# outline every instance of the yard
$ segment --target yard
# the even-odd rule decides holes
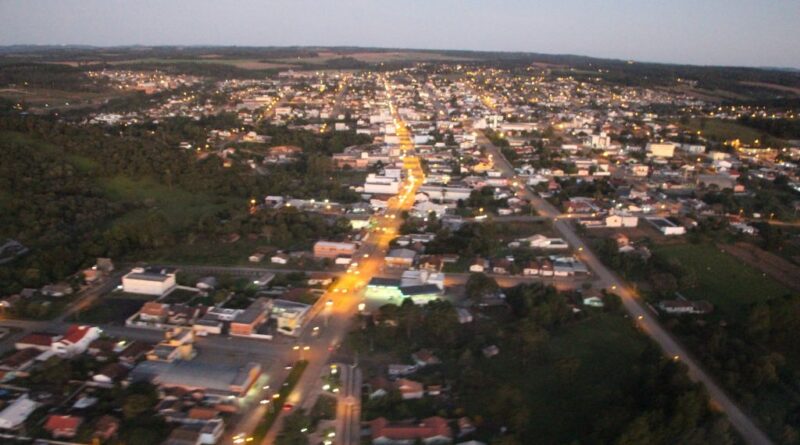
[[[658,246],[653,253],[677,260],[682,266],[694,272],[698,279],[695,287],[680,292],[689,299],[708,300],[723,313],[740,316],[750,304],[788,294],[789,290],[766,275],[721,251],[712,244],[686,244]]]

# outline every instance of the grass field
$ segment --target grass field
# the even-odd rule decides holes
[[[723,141],[739,139],[743,145],[752,145],[756,139],[760,140],[762,146],[770,146],[777,147],[785,145],[785,141],[769,136],[763,139],[764,133],[757,130],[732,121],[713,119],[707,119],[703,125],[699,119],[693,119],[685,127],[691,131],[701,131],[702,136],[710,139]]]
[[[733,257],[722,252],[712,244],[681,244],[656,247],[654,253],[678,260],[683,266],[694,271],[697,277],[697,287],[681,292],[688,298],[708,300],[724,313],[738,316],[752,303],[784,295],[790,291],[762,273],[750,267]]]
[[[213,214],[236,204],[232,199],[213,198],[202,193],[190,192],[177,187],[170,188],[147,178],[135,180],[122,176],[118,176],[103,181],[102,185],[108,198],[117,201],[134,204],[144,204],[147,208],[134,210],[122,217],[121,221],[130,222],[146,216],[148,212],[155,210],[163,213],[173,226],[177,228],[184,227],[195,223],[204,216]]]
[[[531,366],[525,374],[521,375],[517,367],[503,359],[486,361],[487,372],[497,382],[505,382],[519,390],[527,402],[530,414],[529,423],[534,430],[539,443],[571,443],[578,438],[591,434],[597,413],[617,404],[623,387],[629,384],[634,375],[633,364],[647,345],[647,340],[631,326],[628,320],[617,314],[599,314],[589,320],[566,327],[549,339],[547,349],[549,358],[540,365]],[[483,412],[483,406],[475,406],[473,412]],[[573,371],[566,371],[558,364],[573,363],[564,367]],[[597,379],[602,375],[602,383]],[[502,353],[495,358],[501,359]]]
[[[87,309],[75,313],[69,317],[70,321],[101,324],[109,323],[122,324],[128,318],[138,311],[147,301],[151,301],[156,298],[151,295],[135,294],[118,291],[114,291],[98,299]]]

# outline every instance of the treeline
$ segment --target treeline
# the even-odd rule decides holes
[[[771,437],[778,438],[782,444],[796,444],[800,439],[800,389],[796,386],[800,376],[793,365],[797,358],[794,338],[800,325],[800,296],[788,296],[756,304],[747,309],[743,319],[699,323],[687,317],[673,317],[666,322],[692,349],[700,361],[713,373],[723,386],[755,414]]]
[[[0,267],[0,294],[17,291],[24,287],[32,287],[59,279],[77,270],[88,256],[99,256],[104,252],[98,226],[123,212],[122,207],[105,199],[96,184],[89,176],[75,168],[63,155],[54,154],[41,147],[5,137],[0,155],[0,239],[14,238],[31,248],[32,252],[13,262]]]
[[[762,131],[779,138],[788,139],[795,139],[800,138],[800,120],[795,119],[793,120],[783,118],[777,119],[762,118],[747,116],[743,116],[738,119],[738,122],[749,127]]]
[[[255,129],[260,134],[264,134],[271,137],[270,145],[292,145],[302,147],[307,154],[319,154],[330,155],[343,152],[344,149],[349,146],[367,144],[372,142],[372,137],[368,135],[358,134],[353,131],[337,131],[320,133],[299,129],[291,129],[287,126],[276,126],[267,124]]]
[[[43,88],[72,91],[95,92],[104,90],[108,88],[107,81],[100,79],[91,79],[80,69],[64,64],[52,64],[21,62],[19,63],[0,63],[0,86],[6,87],[13,86],[19,88]]]

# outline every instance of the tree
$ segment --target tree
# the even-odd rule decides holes
[[[152,400],[147,395],[139,394],[133,394],[125,398],[123,406],[123,413],[126,419],[134,418],[150,410],[153,406]]]
[[[492,294],[496,293],[499,289],[497,282],[492,278],[483,273],[472,273],[469,277],[465,285],[465,295],[476,304],[480,303],[484,298]]]

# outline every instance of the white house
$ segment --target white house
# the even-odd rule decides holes
[[[91,342],[100,337],[100,329],[96,327],[84,325],[71,325],[65,335],[60,339],[52,344],[52,349],[55,354],[62,357],[72,357],[81,354],[87,350]]]

